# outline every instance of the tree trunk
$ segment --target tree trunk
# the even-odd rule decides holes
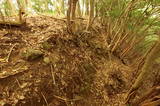
[[[17,0],[19,11],[19,21],[21,24],[25,23],[25,19],[24,14],[25,16],[26,5],[25,1],[21,0]]]
[[[69,7],[67,13],[67,17],[68,27],[68,31],[72,33],[75,31],[75,26],[76,28],[75,24],[75,20],[76,16],[75,11],[76,13],[76,5],[78,1],[79,0],[70,0],[68,1]]]
[[[65,15],[65,5],[64,0],[61,0],[61,10],[64,15]]]
[[[76,14],[75,15],[76,11],[76,5],[78,1],[79,0],[72,0],[72,20],[75,20]]]
[[[81,16],[81,11],[80,2],[78,2],[77,6],[78,4],[76,11],[77,9],[78,16],[81,17],[82,15]]]
[[[86,1],[85,4],[86,8],[85,6],[86,10],[85,15],[89,15],[89,0],[84,0]]]
[[[86,30],[88,30],[91,25],[92,22],[94,17],[94,8],[95,0],[90,0],[90,6],[89,17],[87,26]]]
[[[135,81],[135,82],[132,86],[127,95],[127,101],[126,101],[127,103],[130,99],[132,95],[131,94],[137,90],[143,83],[143,82],[145,79],[150,73],[148,72],[150,72],[153,65],[156,59],[156,58],[160,56],[160,41],[157,41],[154,46],[153,48],[149,54],[142,68],[142,71],[141,72]]]
[[[71,16],[70,18],[71,14],[71,5],[72,7],[71,3],[72,5],[72,0],[68,0],[68,4],[67,17],[67,25],[68,29],[67,27],[69,33],[73,32],[71,30]]]

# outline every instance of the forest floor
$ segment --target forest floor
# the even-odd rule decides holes
[[[76,30],[78,31],[72,35],[67,32],[66,23],[64,19],[55,19],[57,18],[38,16],[40,17],[32,17],[28,18],[26,24],[19,27],[14,26],[10,26],[12,27],[1,25],[0,28],[0,106],[10,106],[14,105],[19,106],[123,106],[124,102],[124,98],[127,91],[131,86],[135,75],[134,71],[129,65],[123,64],[120,59],[114,56],[110,59],[108,55],[108,50],[106,49],[104,37],[105,37],[98,24],[94,25],[93,30],[88,32]],[[81,23],[81,28],[86,27],[85,20],[79,19]]]

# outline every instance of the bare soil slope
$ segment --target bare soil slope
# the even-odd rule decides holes
[[[69,105],[78,106],[119,106],[123,105],[124,95],[129,87],[131,86],[131,80],[134,79],[132,69],[128,66],[124,65],[118,58],[113,56],[111,60],[109,60],[107,47],[105,45],[105,37],[102,33],[99,26],[95,24],[92,31],[88,32],[83,31],[81,32],[76,32],[73,36],[67,32],[66,24],[65,20],[48,17],[29,17],[26,24],[20,27],[7,26],[1,25],[0,30],[0,106],[10,106],[14,105],[19,106],[71,106]],[[82,20],[82,24],[81,28],[85,26],[85,20]]]

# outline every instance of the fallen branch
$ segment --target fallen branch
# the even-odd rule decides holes
[[[25,23],[13,21],[0,21],[0,25],[15,26],[17,26],[18,27],[23,25]]]

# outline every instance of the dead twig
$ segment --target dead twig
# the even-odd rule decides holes
[[[51,73],[52,77],[54,86],[56,84],[55,79],[55,74],[54,76],[55,73],[53,71],[53,65],[51,63],[50,67],[51,65]]]
[[[10,57],[12,52],[14,48],[17,44],[14,44],[11,48],[8,55],[7,54],[6,62],[9,62]]]
[[[54,95],[53,94],[54,97],[61,100],[65,102],[67,106],[68,106],[68,99],[64,98]]]
[[[49,106],[49,105],[45,96],[41,91],[41,94],[46,103],[47,106]]]
[[[21,85],[18,79],[16,78],[15,78],[17,83],[20,88],[21,88]]]
[[[53,95],[54,97],[63,101],[69,101],[65,98],[59,97],[60,96]]]
[[[65,101],[69,102],[81,100],[83,99],[81,98],[69,99],[64,98],[54,95],[55,98]]]

